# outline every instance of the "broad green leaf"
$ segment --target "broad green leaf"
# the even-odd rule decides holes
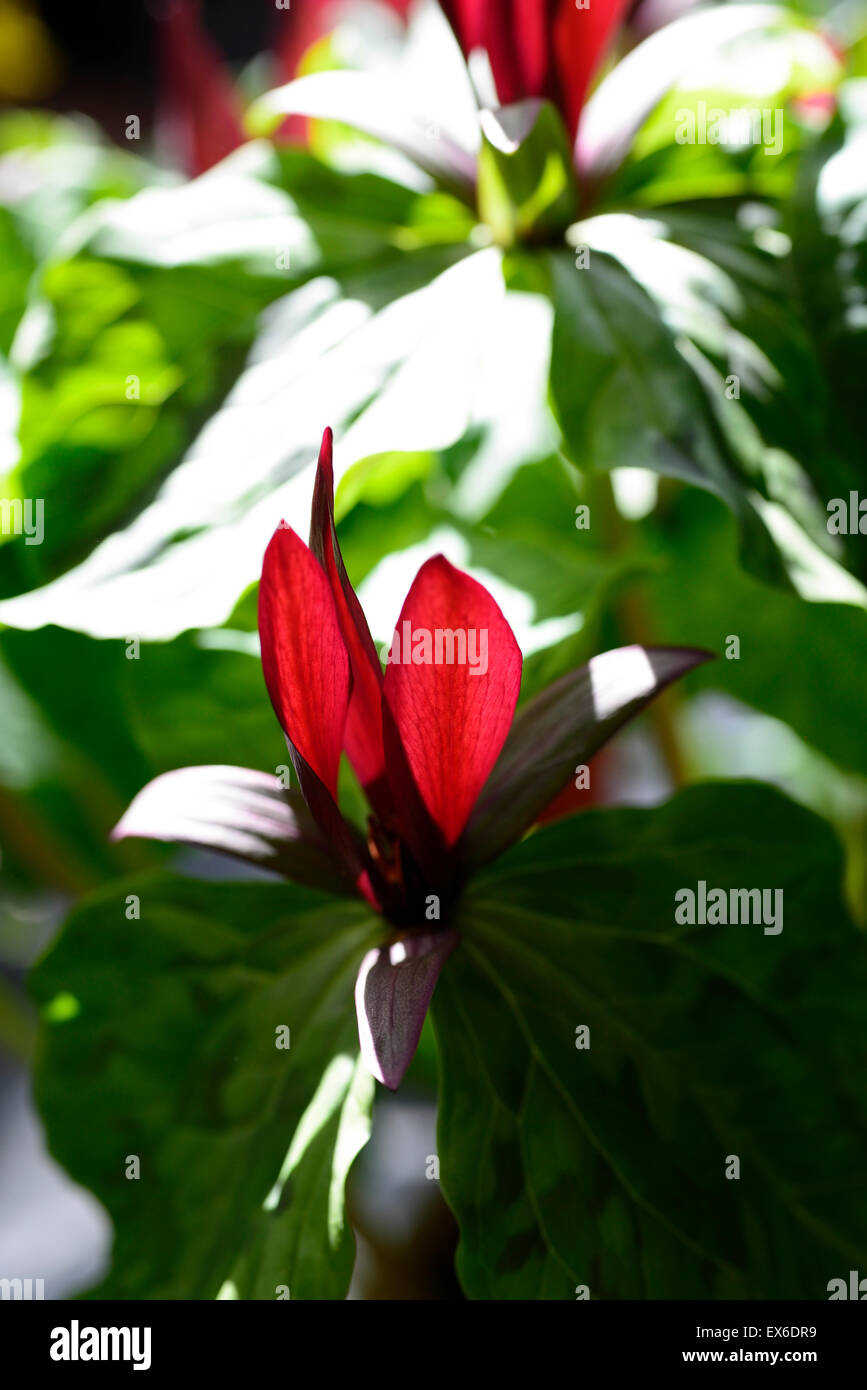
[[[835,497],[848,500],[850,490],[863,490],[863,444],[867,422],[864,383],[867,369],[867,116],[860,121],[836,122],[802,166],[800,183],[787,213],[786,228],[793,241],[793,267],[806,321],[815,341],[819,363],[817,377],[827,405],[823,422],[822,474],[817,481],[825,508]],[[867,550],[861,532],[840,538],[853,571],[867,583]]]
[[[712,87],[727,59],[732,63],[730,70],[761,104],[774,104],[768,91],[767,68],[775,45],[777,87],[785,88],[790,66],[804,61],[805,35],[797,46],[790,36],[796,18],[780,6],[746,4],[735,7],[709,7],[664,24],[637,46],[603,78],[585,106],[576,141],[576,162],[580,173],[592,183],[600,184],[623,161],[639,129],[667,94],[695,67],[698,53],[702,55],[704,85]],[[763,43],[765,63],[743,77],[744,60]],[[831,56],[817,36],[813,40],[814,64],[828,66]],[[783,29],[782,38],[767,33]],[[786,76],[780,81],[779,72],[781,65]]]
[[[867,1191],[862,1160],[867,1127],[863,1018],[867,1002],[867,944],[848,919],[840,897],[841,855],[831,833],[817,818],[758,784],[696,786],[656,810],[593,811],[533,834],[470,884],[458,912],[463,940],[444,971],[432,1005],[441,1065],[439,1152],[443,1189],[462,1229],[457,1268],[467,1296],[478,1299],[572,1299],[583,1284],[592,1298],[825,1298],[827,1283],[867,1258]],[[772,888],[765,924],[678,925],[676,893],[709,889]],[[740,1178],[726,1177],[733,1156],[740,1160]]]
[[[111,675],[112,660],[89,662],[82,671],[83,640],[54,628],[34,636],[7,631],[0,634],[0,718],[5,734],[0,760],[0,832],[3,848],[3,877],[8,888],[21,881],[36,888],[79,893],[126,866],[107,843],[107,832],[150,769],[128,735],[115,702],[98,708],[94,693]],[[99,655],[109,656],[105,648],[93,643]]]
[[[375,1082],[360,1060],[343,1053],[332,1061],[299,1125],[277,1179],[251,1229],[233,1273],[219,1296],[271,1300],[278,1289],[282,1298],[341,1298],[346,1292],[349,1268],[345,1253],[344,1184],[353,1160],[368,1139]]]
[[[283,351],[297,332],[299,358],[313,365],[369,313],[372,301],[387,302],[425,283],[465,251],[473,214],[444,194],[421,194],[374,174],[337,174],[301,150],[276,151],[262,143],[245,147],[208,174],[180,186],[146,188],[130,200],[105,200],[68,228],[35,280],[14,356],[21,378],[20,452],[8,495],[43,498],[46,516],[44,542],[39,546],[5,545],[0,550],[0,589],[8,595],[38,587],[82,560],[112,529],[133,526],[144,511],[151,552],[155,541],[146,522],[157,484],[203,446],[196,436],[236,384],[227,406],[237,420],[237,393],[249,399],[249,386],[238,381],[265,307],[318,277],[318,290],[287,312]],[[237,468],[233,441],[233,481],[215,482],[213,458],[197,506],[181,481],[184,508],[173,502],[171,535],[190,536],[261,494],[261,487],[292,476],[294,459],[287,460],[286,414],[275,417],[274,435],[258,446],[259,474]],[[327,327],[317,321],[307,348],[299,337],[325,299],[335,310]],[[360,378],[349,409],[354,415],[376,389],[375,377]],[[260,360],[262,339],[274,343],[265,326],[253,354]],[[331,276],[356,277],[341,290]],[[59,522],[74,509],[75,529]],[[323,403],[318,429],[332,416]]]
[[[552,283],[556,309],[552,357],[552,396],[571,455],[580,465],[608,469],[628,463],[693,483],[723,499],[740,523],[742,560],[755,574],[795,589],[808,599],[837,597],[844,590],[857,602],[864,593],[842,567],[846,552],[828,533],[822,494],[835,459],[826,442],[827,404],[815,353],[787,289],[780,255],[789,240],[765,220],[726,227],[722,214],[704,211],[653,218],[606,214],[576,225],[568,234],[578,248],[574,272],[564,257],[552,258]]]
[[[720,436],[704,388],[680,349],[680,344],[645,289],[610,254],[591,247],[589,265],[573,264],[565,253],[552,254],[549,261],[555,313],[551,366],[551,393],[571,458],[582,468],[608,469],[625,465],[642,467],[704,487],[724,499],[738,518],[744,537],[744,548],[754,567],[772,577],[782,578],[780,560],[737,472],[736,462]]]
[[[857,309],[851,310],[859,278],[857,258],[847,258],[843,247],[824,241],[824,258],[810,237],[815,215],[805,207],[800,216],[783,216],[753,204],[735,209],[729,202],[691,212],[675,209],[642,221],[646,230],[656,226],[658,239],[649,243],[637,237],[631,252],[623,241],[618,255],[655,300],[670,327],[692,341],[692,359],[722,429],[747,483],[788,514],[811,543],[858,575],[864,560],[858,545],[828,536],[827,500],[856,484],[859,334]],[[845,226],[850,243],[857,241],[860,218],[854,192]],[[791,294],[792,277],[801,274],[800,294]],[[842,333],[840,345],[823,361],[827,347]],[[818,320],[805,319],[804,307],[819,310]],[[790,578],[803,591],[797,572],[790,567]]]
[[[455,248],[433,246],[393,267],[341,284],[322,276],[273,305],[242,377],[149,506],[58,581],[2,604],[2,620],[28,629],[52,621],[102,637],[136,635],[163,641],[188,627],[221,626],[243,593],[259,576],[265,545],[282,517],[302,535],[308,528],[313,463],[325,423],[335,427],[337,471],[370,454],[447,448],[481,427],[485,431],[477,463],[486,473],[474,480],[477,494],[497,497],[512,471],[528,457],[543,457],[551,450],[552,421],[542,393],[550,338],[550,308],[540,295],[509,292],[504,284],[500,251],[490,246],[453,263]],[[516,379],[515,392],[503,390],[500,365]],[[521,343],[532,364],[532,374],[518,354]]]
[[[744,573],[737,564],[734,528],[718,504],[697,494],[683,494],[654,530],[660,568],[645,588],[645,599],[654,616],[656,639],[706,646],[722,657],[694,675],[695,685],[725,690],[755,708],[787,723],[803,740],[843,769],[867,775],[867,742],[864,737],[864,691],[867,684],[867,610],[852,602],[804,603],[796,597],[760,583]],[[738,638],[737,655],[730,639]]]
[[[741,38],[702,55],[702,60],[682,69],[678,84],[663,96],[659,79],[661,63],[646,76],[662,98],[632,142],[623,165],[603,191],[602,200],[611,206],[661,205],[689,200],[737,196],[776,197],[790,193],[801,155],[816,137],[812,128],[798,117],[798,98],[818,92],[833,92],[841,77],[841,63],[817,29],[808,30],[784,10],[763,11],[774,27],[763,26],[760,7],[741,6],[737,10],[715,7],[676,25],[667,25],[651,42],[663,46],[674,39],[678,29],[741,25]],[[691,43],[702,42],[695,31]]]
[[[98,1293],[113,1298],[213,1298],[229,1282],[242,1297],[277,1298],[277,1285],[288,1285],[293,1298],[342,1298],[351,1273],[352,1243],[341,1208],[343,1177],[364,1135],[370,1089],[356,1076],[357,1034],[352,990],[359,961],[380,930],[366,907],[282,884],[211,884],[152,876],[112,885],[81,905],[33,976],[32,988],[43,1012],[37,1090],[52,1152],[76,1180],[90,1188],[107,1207],[116,1229],[112,1269]],[[140,918],[126,918],[132,894],[140,903]],[[126,1176],[137,1156],[140,1176]]]
[[[475,170],[473,153],[444,131],[433,129],[431,116],[408,109],[401,90],[382,74],[347,71],[326,71],[303,76],[260,97],[247,112],[246,125],[252,135],[271,134],[288,115],[300,115],[349,125],[394,147],[445,186],[453,188],[468,198],[472,192]]]
[[[186,634],[170,643],[142,644],[139,660],[126,660],[122,649],[118,654],[122,662],[118,673],[123,710],[129,726],[154,771],[163,772],[189,765],[226,762],[273,772],[286,761],[286,746],[265,689],[256,634],[214,630]]]

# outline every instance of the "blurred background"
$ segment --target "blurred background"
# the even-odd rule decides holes
[[[259,402],[256,383],[311,325],[300,217],[350,302],[375,314],[405,275],[408,293],[458,259],[453,248],[475,234],[461,210],[442,200],[415,247],[412,210],[393,209],[347,206],[349,250],[331,251],[338,185],[293,171],[291,149],[311,147],[326,166],[363,169],[409,190],[399,161],[349,138],[337,123],[287,119],[276,138],[285,162],[232,188],[200,206],[129,200],[178,191],[243,146],[242,112],[252,99],[301,72],[370,61],[389,68],[405,41],[411,5],[214,1],[112,7],[56,0],[0,0],[0,446],[8,489],[47,499],[46,544],[28,550],[20,537],[0,537],[0,597],[6,601],[0,638],[0,1274],[45,1279],[46,1297],[61,1298],[90,1288],[107,1268],[111,1225],[96,1199],[69,1179],[47,1152],[28,1077],[36,1026],[25,977],[79,895],[137,867],[167,863],[185,875],[239,878],[240,871],[215,856],[106,840],[129,798],[155,773],[188,763],[233,762],[270,769],[282,754],[255,655],[255,587],[230,550],[138,605],[135,577],[158,572],[210,526],[240,528],[253,503],[290,504],[292,467],[313,457],[306,437],[289,447],[294,397],[266,425],[275,466],[230,492],[262,441],[248,414],[223,436],[225,402]],[[593,803],[654,804],[685,779],[752,776],[774,783],[833,822],[846,846],[849,902],[863,924],[867,867],[867,763],[857,598],[828,581],[811,616],[800,600],[766,590],[737,561],[742,541],[721,498],[645,468],[629,438],[605,495],[564,457],[546,398],[530,274],[517,255],[510,269],[521,314],[482,348],[486,362],[522,347],[522,373],[480,384],[468,423],[424,437],[414,423],[385,447],[364,411],[398,369],[385,353],[367,380],[376,341],[334,368],[353,389],[313,381],[311,415],[357,433],[337,450],[346,471],[337,500],[345,558],[381,642],[418,561],[437,547],[486,578],[509,615],[528,658],[528,691],[598,648],[641,636],[722,648],[731,632],[765,652],[765,674],[738,682],[725,660],[686,685],[595,762],[591,794],[565,791],[561,811]],[[435,1150],[436,1051],[427,1029],[406,1087],[377,1101],[373,1140],[353,1168],[349,1206],[359,1245],[351,1298],[456,1298],[454,1224],[427,1172]],[[774,283],[764,283],[759,311],[720,303],[716,284],[637,248],[647,280],[660,275],[687,335],[720,312],[721,357],[740,361],[749,441],[767,495],[774,466],[793,494],[838,495],[864,465],[839,441],[830,492],[783,466],[798,437],[812,441],[855,426],[850,402],[817,388],[821,318],[776,319]],[[795,156],[748,167],[743,152],[707,175],[718,227],[745,235],[770,262],[792,230],[786,220],[825,132],[841,119],[833,92],[807,86]],[[630,166],[637,206],[678,205],[688,217],[698,177],[691,162],[672,163],[647,133]],[[864,241],[840,215],[822,234],[843,237],[821,272],[842,278],[861,345],[838,380],[864,360]],[[859,6],[802,3],[799,12],[825,24],[836,51],[845,40],[853,85],[867,72]],[[691,8],[686,0],[629,5],[621,52]],[[171,546],[153,527],[155,498],[179,461],[205,457],[211,472],[188,474],[173,497]],[[575,559],[575,507],[585,500],[608,518]],[[200,602],[172,628],[169,595],[198,594],[214,580],[214,612]],[[235,242],[234,212],[262,220],[262,244]],[[837,683],[826,715],[827,682],[806,667],[822,643]],[[132,428],[121,398],[139,374],[146,408]],[[124,644],[136,635],[156,642],[142,669],[124,659]],[[225,257],[180,249],[185,236],[205,248],[215,227],[226,232]],[[693,241],[738,286],[754,274]],[[283,239],[292,239],[290,285],[276,287]],[[445,414],[450,387],[430,379],[431,414]],[[767,372],[769,344],[785,380],[778,399]],[[127,220],[89,218],[106,204],[134,210]],[[94,554],[102,557],[80,582],[62,583]],[[693,96],[710,82],[697,53]],[[630,207],[627,179],[611,211]],[[254,555],[262,528],[243,543]],[[126,566],[128,585],[109,591]],[[431,193],[421,178],[411,196]]]

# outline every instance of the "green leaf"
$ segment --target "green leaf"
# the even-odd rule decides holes
[[[867,744],[864,737],[864,691],[867,684],[867,610],[854,602],[807,602],[756,581],[737,565],[735,530],[722,508],[707,496],[684,494],[659,522],[655,539],[660,565],[644,592],[654,617],[655,639],[707,646],[722,656],[732,635],[739,639],[739,658],[718,660],[694,676],[695,686],[722,689],[747,704],[788,724],[803,740],[840,767],[867,776]]]
[[[850,490],[863,489],[863,443],[867,427],[864,382],[867,377],[867,242],[864,235],[867,201],[867,118],[846,126],[838,119],[802,166],[799,186],[787,212],[786,226],[793,243],[793,266],[797,290],[819,359],[817,379],[826,404],[818,453],[822,468],[817,482],[824,507],[834,498],[847,498]],[[867,583],[867,548],[860,533],[841,538],[852,570]]]
[[[725,232],[719,213],[668,214],[665,221],[623,215],[594,217],[570,229],[569,238],[578,248],[574,270],[562,254],[550,257],[551,286],[555,307],[551,378],[552,399],[571,455],[580,466],[607,469],[628,463],[694,484],[724,500],[739,522],[742,561],[754,574],[809,597],[831,596],[829,585],[859,590],[840,567],[844,552],[828,534],[820,487],[824,475],[823,406],[815,356],[788,292],[778,261],[780,233],[764,224],[752,238],[744,227]]]
[[[11,214],[6,208],[0,208],[0,307],[0,353],[8,354],[15,330],[26,305],[28,279],[34,268],[35,260]]]
[[[159,773],[190,765],[227,762],[273,772],[287,761],[286,746],[265,689],[256,635],[216,630],[183,635],[173,642],[144,644],[138,661],[127,661],[122,650],[118,650],[120,696],[130,729],[149,758],[150,767]],[[234,642],[244,649],[233,649]]]
[[[339,282],[324,276],[286,296],[265,319],[251,359],[231,393],[150,505],[58,581],[0,604],[3,622],[28,629],[52,621],[101,637],[139,635],[144,640],[169,638],[189,627],[219,626],[227,620],[241,594],[259,577],[263,550],[281,517],[303,534],[309,525],[309,481],[325,423],[334,427],[338,470],[351,461],[404,446],[421,451],[449,445],[463,437],[472,421],[493,419],[485,464],[495,476],[501,442],[523,462],[535,442],[504,428],[513,423],[514,399],[493,388],[490,363],[511,354],[517,340],[548,348],[551,311],[541,296],[506,292],[499,249],[492,247],[464,256],[451,247],[430,247],[376,272]],[[526,382],[517,399],[530,418],[516,417],[536,434],[539,420],[550,431],[550,417],[539,392],[527,401],[527,362],[512,358],[512,371]]]
[[[58,629],[46,629],[36,634],[0,633],[0,720],[6,733],[0,761],[0,825],[2,829],[4,875],[79,893],[125,868],[107,840],[108,831],[151,770],[131,739],[115,698],[99,704],[93,691],[110,692],[118,664],[108,644],[93,643]]]
[[[483,141],[479,157],[478,182],[479,213],[501,245],[510,246],[518,240],[549,239],[564,231],[575,215],[578,199],[568,135],[555,107],[547,101],[530,100],[510,107],[482,112]]]
[[[277,409],[271,430],[261,401],[274,397],[263,360],[281,351],[280,383],[288,384],[304,363],[310,370],[372,310],[428,282],[467,250],[466,237],[475,219],[467,209],[443,193],[421,194],[374,174],[337,174],[302,150],[275,151],[263,143],[245,147],[204,177],[179,186],[148,188],[129,200],[105,200],[68,229],[33,282],[15,359],[21,378],[20,454],[11,482],[17,496],[43,498],[47,521],[41,546],[0,545],[0,594],[34,590],[79,563],[111,531],[137,528],[152,559],[157,541],[199,534],[261,499],[262,489],[291,477],[298,459],[287,442],[284,411]],[[228,478],[217,480],[212,420],[234,384],[221,424],[239,417],[238,392],[250,407],[250,378],[259,383],[255,432],[243,426],[258,473],[237,469],[237,439],[220,460]],[[160,481],[169,486],[186,460],[205,452],[206,486],[177,484],[187,503],[173,501],[155,536],[149,509]],[[261,330],[250,373],[241,374],[265,307],[283,300],[285,332]],[[345,413],[354,416],[377,391],[377,380],[360,374]],[[316,430],[341,413],[338,390],[329,378],[329,401],[321,405]],[[74,529],[57,519],[75,512]],[[309,328],[310,347],[301,342],[301,327]],[[296,307],[291,292],[305,289]]]
[[[738,516],[752,560],[763,571],[779,578],[780,567],[769,538],[739,479],[719,436],[701,384],[682,357],[675,340],[649,296],[616,260],[593,249],[589,267],[576,267],[561,253],[550,258],[555,315],[552,350],[551,387],[553,401],[571,456],[580,467],[607,469],[622,465],[639,466],[707,488],[723,498]]]
[[[805,94],[833,91],[840,79],[841,65],[822,34],[799,23],[789,10],[742,6],[737,9],[713,7],[665,26],[630,55],[602,103],[588,102],[588,126],[578,143],[599,141],[602,151],[618,149],[627,159],[602,191],[602,199],[611,206],[661,205],[693,199],[739,196],[776,197],[790,192],[804,148],[809,146],[814,132],[798,119],[796,100]],[[604,128],[605,112],[621,123],[615,100],[640,102],[642,85],[646,97],[656,96],[658,103],[627,149],[625,142],[611,142],[611,131]],[[666,92],[662,76],[667,56],[675,60],[668,72],[680,80]],[[696,49],[704,54],[700,74],[690,62]],[[669,54],[652,55],[653,47],[669,48]],[[628,70],[634,65],[645,70],[630,77]]]
[[[274,1299],[276,1289],[288,1289],[292,1298],[343,1298],[352,1266],[347,1254],[343,1189],[352,1162],[369,1137],[375,1082],[360,1060],[344,1054],[335,1058],[324,1074],[318,1090],[300,1122],[278,1178],[252,1228],[246,1244],[222,1295],[251,1299]]]
[[[796,76],[803,76],[807,56],[813,69],[825,76],[834,70],[829,48],[819,37],[791,31],[797,19],[785,8],[761,4],[745,4],[734,7],[708,6],[665,23],[636,46],[603,78],[585,105],[576,142],[576,163],[583,177],[599,186],[637,144],[638,150],[661,141],[670,142],[677,128],[668,103],[683,102],[684,94],[676,91],[666,102],[666,96],[691,72],[700,52],[703,88],[732,89],[733,104],[774,106],[784,98]],[[768,90],[767,71],[773,75],[776,90]],[[653,112],[653,117],[639,139],[634,138]],[[766,32],[782,28],[782,34]],[[714,97],[714,90],[702,94]]]
[[[840,897],[841,855],[832,835],[820,821],[771,790],[748,784],[697,786],[654,810],[594,811],[535,833],[472,883],[458,911],[463,940],[444,971],[432,1006],[442,1069],[439,1149],[443,1189],[462,1229],[457,1271],[469,1297],[568,1299],[584,1284],[593,1298],[824,1298],[827,1282],[867,1258],[867,1190],[862,1163],[867,1117],[863,1018],[867,1002],[867,945],[848,920]],[[675,923],[676,893],[704,880],[709,888],[770,888],[783,891],[783,930],[774,936],[758,924],[692,926]],[[731,1155],[740,1158],[740,1179],[725,1178]],[[589,1048],[578,1047],[580,1026],[589,1028]]]
[[[42,110],[11,110],[0,116],[0,182],[5,190],[3,199],[20,235],[38,262],[53,253],[58,240],[82,212],[104,199],[125,200],[146,185],[171,183],[175,176],[107,140],[100,128],[83,115],[61,116]]]
[[[252,135],[268,134],[276,130],[286,116],[299,115],[349,125],[394,147],[437,180],[469,197],[472,191],[475,170],[472,153],[447,133],[430,131],[430,122],[407,107],[402,91],[383,75],[351,71],[326,71],[303,76],[258,98],[247,112],[246,127]]]
[[[125,640],[99,641],[59,628],[44,628],[32,633],[7,630],[0,635],[0,653],[59,738],[72,745],[116,789],[117,799],[109,814],[116,819],[132,797],[154,775],[191,765],[232,763],[273,772],[287,761],[285,743],[265,690],[255,633],[219,629],[185,634],[171,643],[142,643],[137,650]],[[8,752],[9,777],[14,785],[14,753],[32,748],[38,741],[21,727],[21,737]],[[110,818],[102,824],[103,837],[115,822]],[[57,680],[57,669],[65,671],[62,685]]]
[[[370,1089],[356,1073],[357,1038],[352,988],[360,959],[379,933],[367,907],[284,885],[202,883],[152,876],[113,885],[79,907],[31,980],[43,1012],[36,1091],[52,1151],[75,1179],[90,1188],[110,1211],[116,1234],[112,1269],[98,1294],[116,1298],[214,1298],[228,1281],[242,1297],[278,1297],[276,1285],[289,1285],[292,1297],[343,1298],[351,1273],[352,1243],[341,1208],[343,1178],[364,1134]],[[125,910],[133,893],[140,900],[140,920],[127,920]],[[276,1047],[279,1028],[289,1027],[290,1048]],[[126,1177],[132,1155],[140,1159],[140,1177]],[[74,1000],[77,1008],[51,1008],[56,999]]]

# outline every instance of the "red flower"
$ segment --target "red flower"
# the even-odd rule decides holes
[[[170,0],[157,25],[158,55],[161,72],[161,97],[158,120],[178,162],[191,176],[198,176],[243,143],[242,106],[231,74],[224,64],[221,53],[202,26],[199,0]]]
[[[313,886],[362,896],[389,923],[389,939],[361,963],[356,994],[362,1052],[373,1073],[392,1089],[398,1085],[415,1050],[430,999],[442,966],[458,942],[450,911],[470,873],[501,853],[535,824],[581,764],[663,687],[708,656],[690,649],[626,647],[598,656],[529,701],[515,718],[521,680],[521,652],[501,609],[483,586],[438,555],[422,565],[403,604],[384,675],[367,623],[345,569],[334,525],[331,430],[325,430],[319,457],[309,547],[282,522],[266,549],[259,595],[259,625],[265,681],[300,784],[300,795],[266,774],[228,767],[190,768],[158,778],[137,796],[113,835],[171,839],[222,850]],[[338,767],[345,751],[371,805],[366,836],[344,818],[338,803]]]
[[[440,0],[465,55],[476,49],[486,49],[501,106],[532,97],[546,97],[559,107],[574,138],[587,90],[628,8],[628,0],[593,0],[583,8],[578,8],[574,0]]]

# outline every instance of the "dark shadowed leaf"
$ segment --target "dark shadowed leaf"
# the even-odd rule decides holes
[[[824,507],[834,498],[849,499],[849,492],[863,486],[863,442],[867,428],[864,381],[867,376],[867,316],[864,309],[867,292],[867,240],[863,231],[867,214],[867,118],[846,127],[838,120],[827,132],[820,146],[803,162],[799,187],[788,211],[786,226],[793,240],[793,263],[798,292],[819,358],[818,382],[827,399],[821,454],[823,469],[817,483]],[[867,582],[867,552],[862,531],[840,539],[854,573]]]
[[[721,659],[697,673],[694,684],[723,690],[747,704],[788,724],[805,742],[844,769],[867,776],[867,741],[864,736],[864,692],[867,687],[867,610],[857,602],[805,602],[774,587],[762,585],[743,572],[737,562],[734,529],[725,511],[712,499],[697,493],[683,494],[661,522],[656,541],[663,566],[645,590],[658,620],[658,634],[664,640],[675,638],[723,651],[731,636],[739,638],[739,659]]]
[[[572,1299],[584,1284],[592,1298],[825,1298],[828,1281],[867,1259],[867,1188],[863,1160],[867,1123],[863,1016],[867,1003],[867,943],[848,920],[840,897],[841,855],[831,832],[816,818],[759,784],[711,785],[694,788],[655,810],[595,811],[537,832],[480,876],[458,910],[462,943],[445,968],[432,1004],[442,1070],[439,1150],[444,1192],[462,1228],[457,1268],[467,1295],[485,1299]],[[677,925],[676,893],[706,889],[770,889],[769,914],[780,925]]]

